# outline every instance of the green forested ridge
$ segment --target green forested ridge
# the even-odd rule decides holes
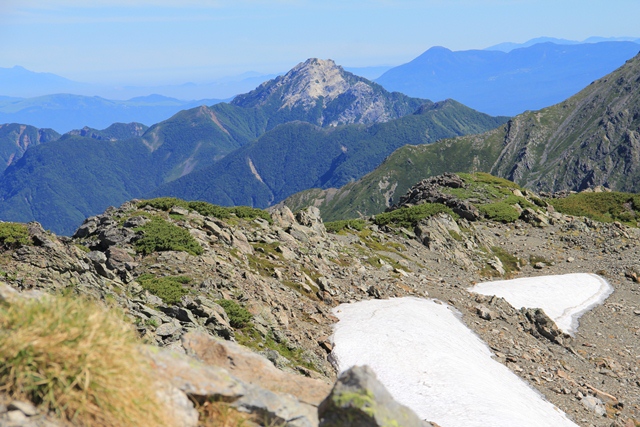
[[[101,211],[111,205],[118,205],[131,198],[135,194],[141,194],[158,184],[160,177],[151,165],[151,152],[138,140],[110,142],[75,136],[71,136],[39,146],[27,151],[21,159],[4,172],[0,189],[0,219],[8,221],[28,222],[39,218],[45,227],[61,234],[71,234],[86,217]]]
[[[90,128],[85,126],[84,128],[70,131],[66,134],[73,135],[84,136],[100,140],[123,140],[141,136],[149,127],[140,123],[114,123],[102,130]]]
[[[448,139],[432,144],[401,147],[393,153],[377,168],[357,181],[345,185],[337,189],[331,189],[324,192],[318,189],[312,189],[291,196],[283,202],[294,211],[312,204],[318,205],[326,222],[376,214],[381,212],[398,201],[412,185],[425,178],[452,171],[489,171],[499,154],[503,143],[503,126],[481,135],[471,135],[453,139]]]
[[[358,125],[348,125],[325,129],[303,122],[295,122],[279,126],[262,136],[255,142],[240,149],[208,168],[162,186],[152,192],[153,196],[170,196],[201,200],[224,205],[247,205],[259,207],[267,207],[298,191],[314,187],[336,187],[357,179],[374,168],[395,149],[406,144],[426,144],[441,138],[483,131],[497,126],[506,119],[490,117],[470,109],[454,101],[446,101],[421,109],[419,113],[395,120],[370,126]]]
[[[86,217],[101,212],[110,205],[118,206],[125,201],[142,196],[164,182],[211,163],[250,140],[254,135],[243,133],[242,122],[248,130],[254,125],[241,114],[218,115],[227,133],[212,118],[209,107],[200,107],[181,112],[175,116],[148,129],[142,137],[113,141],[108,141],[117,133],[122,133],[121,126],[115,126],[95,133],[90,128],[87,137],[68,134],[57,140],[29,149],[21,159],[4,172],[0,180],[0,220],[25,222],[37,220],[45,227],[61,234],[71,234]],[[98,136],[104,136],[107,140],[98,140]]]
[[[0,172],[4,170],[9,164],[13,163],[19,159],[29,147],[56,140],[61,136],[57,132],[51,129],[39,129],[32,126],[14,123],[8,124],[0,124]]]

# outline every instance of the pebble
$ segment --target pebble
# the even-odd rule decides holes
[[[606,415],[606,410],[603,402],[599,399],[593,396],[586,396],[582,398],[581,402],[587,410],[594,412],[597,416],[602,416]]]
[[[8,405],[8,410],[18,410],[27,416],[33,416],[37,414],[37,408],[33,404],[29,402],[19,401],[13,401]]]
[[[28,419],[28,418],[22,411],[18,410],[11,410],[6,413],[6,417],[10,423],[15,424],[19,424],[17,425],[24,424]]]

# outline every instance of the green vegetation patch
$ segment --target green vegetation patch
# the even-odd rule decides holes
[[[409,207],[405,207],[376,215],[373,221],[377,226],[391,225],[408,228],[414,227],[420,220],[428,218],[439,213],[446,213],[457,219],[458,215],[454,213],[451,209],[442,204],[434,203],[425,203],[418,205]]]
[[[491,247],[491,254],[498,258],[502,264],[505,272],[505,277],[510,277],[520,270],[522,266],[526,264],[526,261],[519,258],[498,246]],[[500,275],[495,269],[487,265],[481,272],[482,275],[496,277]]]
[[[532,265],[534,265],[540,262],[545,263],[543,264],[551,265],[551,261],[548,260],[542,256],[531,254],[529,257],[529,263]]]
[[[258,209],[246,206],[224,207],[212,204],[202,201],[186,201],[182,199],[167,197],[145,200],[138,203],[138,208],[150,207],[164,211],[168,211],[175,207],[180,207],[200,213],[201,215],[213,217],[221,219],[226,219],[234,215],[239,218],[249,220],[261,218],[272,224],[272,219],[270,214],[262,209]]]
[[[31,244],[31,241],[28,230],[26,225],[21,223],[3,222],[0,225],[0,246],[6,248],[16,248]]]
[[[20,300],[9,304],[0,304],[0,390],[15,399],[29,400],[75,425],[92,426],[133,426],[146,427],[176,424],[164,414],[164,406],[157,401],[156,386],[150,365],[139,350],[140,343],[131,325],[127,324],[119,313],[75,296],[58,297],[50,296],[39,300]]]
[[[269,260],[256,255],[248,254],[247,253],[246,257],[249,263],[249,267],[255,271],[262,276],[267,277],[271,277],[275,273],[275,269],[279,266]]]
[[[519,185],[513,182],[506,179],[494,176],[488,173],[481,172],[477,172],[473,174],[465,174],[461,173],[457,174],[466,181],[471,180],[477,183],[490,184],[488,185],[514,189],[522,189]]]
[[[582,192],[584,193],[573,194],[565,198],[553,199],[546,200],[559,212],[570,215],[587,217],[600,222],[609,222],[618,221],[633,226],[637,226],[637,223],[640,219],[640,194],[616,192],[590,193]]]
[[[484,205],[480,205],[478,208],[481,213],[487,218],[496,221],[506,223],[514,222],[519,218],[520,214],[516,208],[509,204],[505,202],[497,202],[495,203],[491,203]]]
[[[273,350],[277,352],[282,356],[297,366],[302,366],[317,371],[316,366],[306,357],[303,349],[291,346],[286,340],[278,341],[270,330],[266,336],[262,336],[255,328],[250,325],[245,327],[235,335],[239,344],[243,345],[256,351]]]
[[[157,216],[152,216],[150,221],[138,229],[143,231],[144,235],[136,242],[134,246],[137,252],[147,255],[157,251],[185,251],[192,255],[199,255],[203,253],[203,250],[199,243],[195,240],[187,230],[171,223]]]
[[[157,277],[151,274],[147,273],[138,277],[137,282],[146,290],[162,299],[165,304],[170,305],[179,303],[181,298],[189,292],[189,290],[183,286],[191,282],[191,278],[184,276],[171,276]]]
[[[366,225],[366,221],[362,219],[353,219],[349,220],[342,220],[325,223],[325,227],[328,232],[333,233],[338,233],[344,230],[349,229],[357,231],[362,231]]]
[[[230,325],[235,328],[243,328],[249,325],[253,317],[251,313],[244,307],[233,300],[225,299],[220,299],[215,302],[223,307],[228,316],[230,321]]]

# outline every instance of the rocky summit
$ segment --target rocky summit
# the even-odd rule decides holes
[[[581,426],[633,426],[640,422],[640,380],[638,369],[640,325],[640,245],[640,230],[620,222],[606,222],[565,214],[540,196],[504,180],[448,174],[417,184],[405,195],[399,205],[376,217],[325,224],[314,207],[294,213],[284,206],[268,212],[246,208],[227,208],[175,199],[134,200],[87,219],[71,238],[54,236],[36,223],[11,225],[24,231],[21,238],[2,238],[0,301],[10,305],[15,299],[53,294],[77,294],[122,310],[145,343],[143,349],[156,373],[158,392],[184,426],[206,425],[203,407],[221,400],[240,413],[252,417],[246,425],[340,426],[375,426],[395,419],[398,425],[425,425],[436,420],[422,420],[392,399],[369,368],[355,368],[338,376],[331,363],[333,308],[342,303],[406,296],[434,298],[459,310],[463,322],[487,343],[495,357]],[[584,314],[574,337],[559,332],[542,310],[513,308],[504,299],[473,294],[466,290],[475,283],[492,279],[571,273],[595,273],[605,278],[615,290],[603,304]],[[43,408],[2,393],[0,401],[0,425],[65,425]],[[507,205],[505,212],[493,209],[502,202]]]
[[[286,115],[291,120],[306,120],[320,126],[335,126],[341,124],[369,124],[389,121],[414,112],[423,104],[433,102],[423,99],[411,98],[397,92],[388,92],[377,84],[348,72],[331,60],[312,58],[296,66],[284,75],[264,83],[249,93],[237,96],[230,104],[245,108],[265,108],[271,110],[278,116]]]

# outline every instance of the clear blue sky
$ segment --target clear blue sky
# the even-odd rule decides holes
[[[93,83],[142,84],[201,82],[249,71],[268,73],[284,71],[309,57],[331,58],[341,65],[351,67],[401,64],[411,60],[432,46],[440,45],[455,50],[480,49],[503,42],[521,42],[541,36],[581,40],[591,36],[639,36],[640,0],[283,0],[0,0],[0,67],[23,66],[34,71],[55,73],[71,79]]]

